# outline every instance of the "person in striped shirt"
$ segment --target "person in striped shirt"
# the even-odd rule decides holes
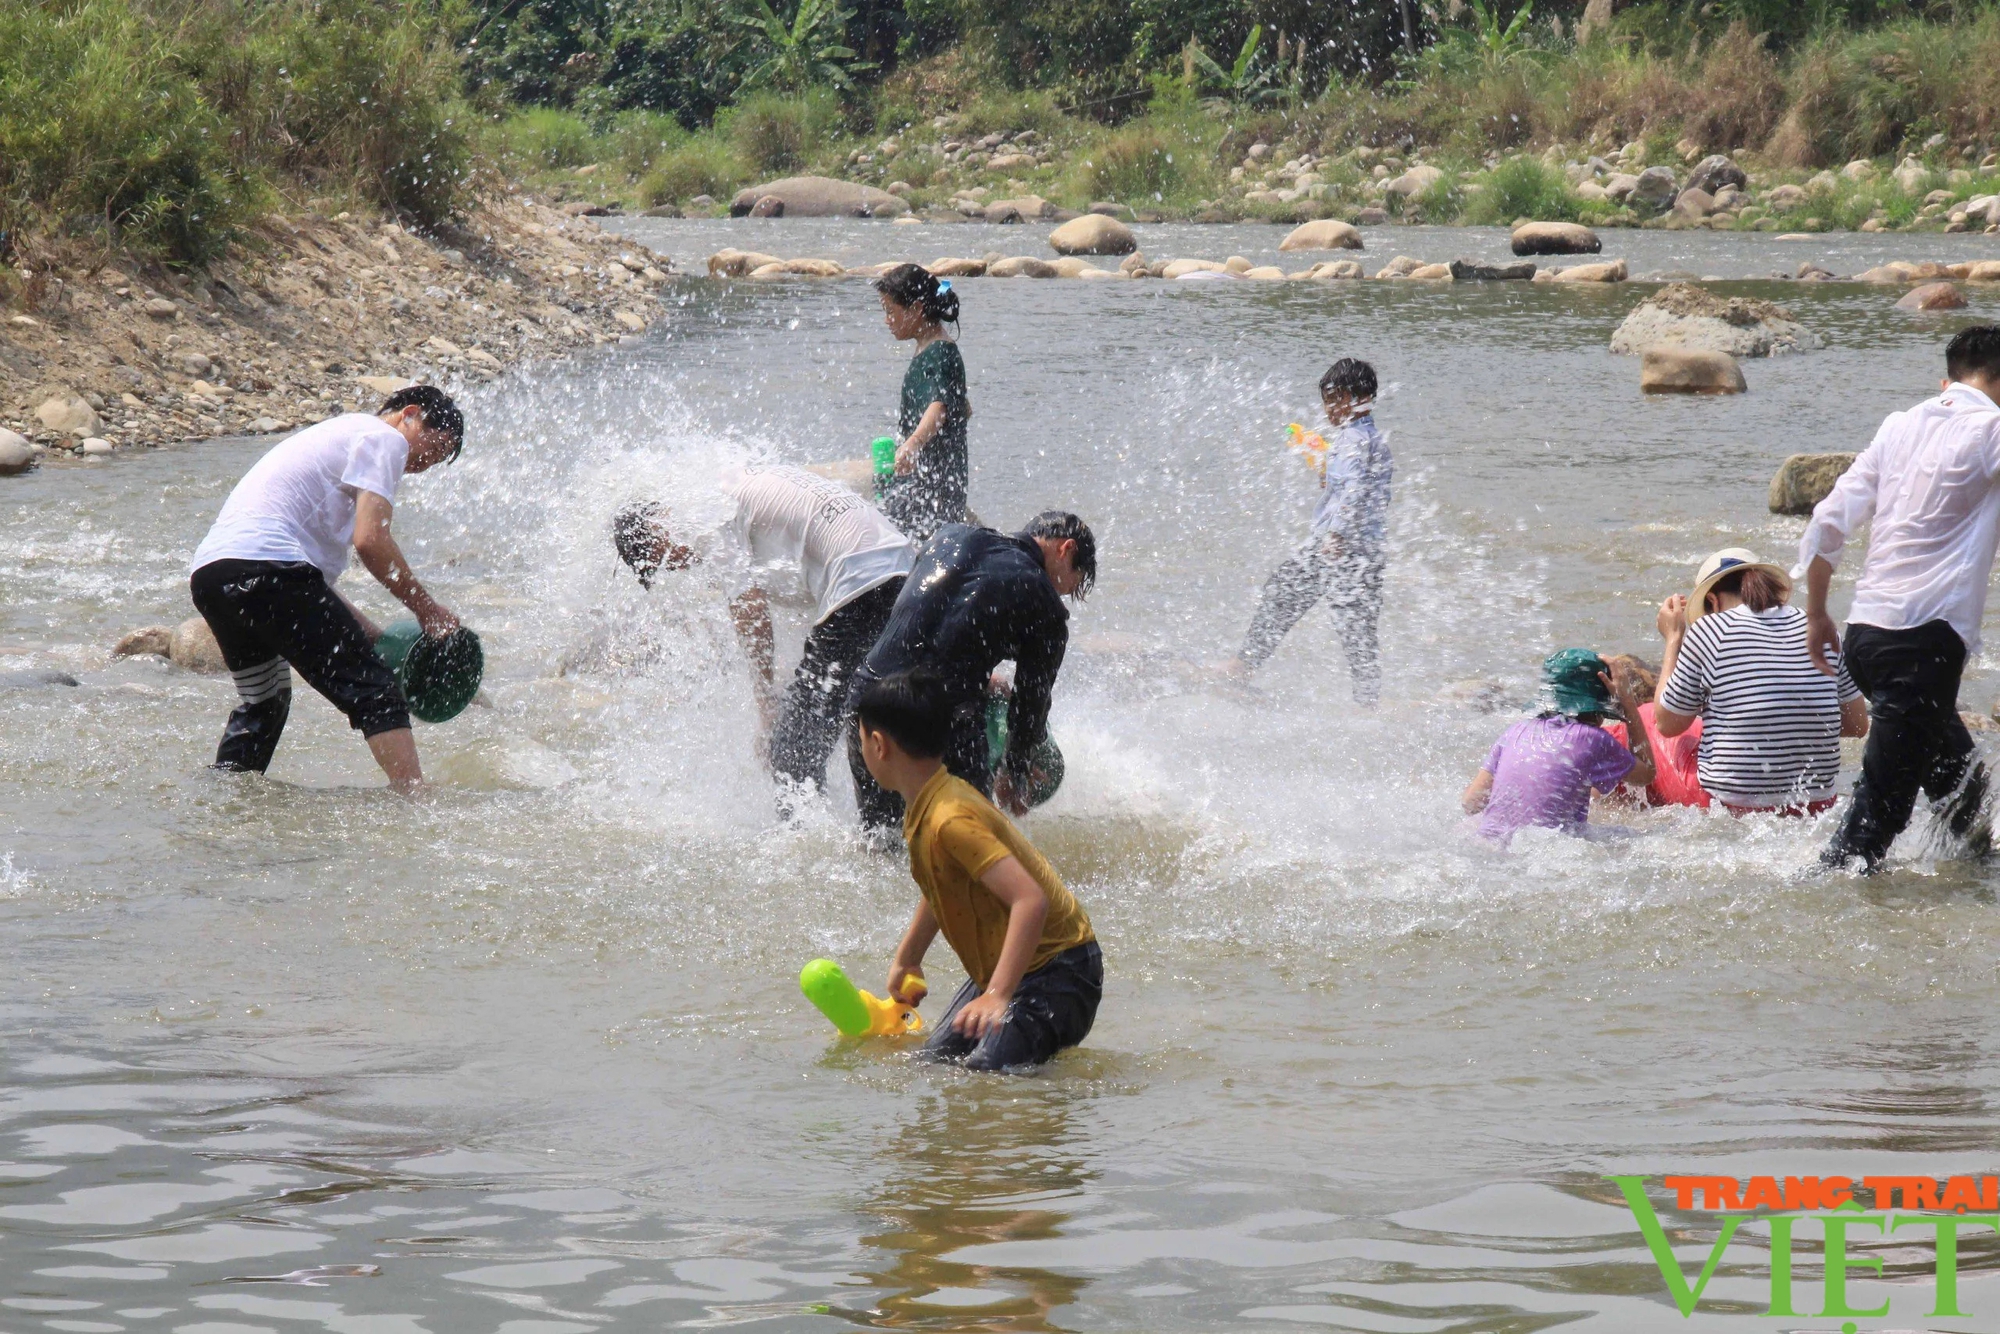
[[[1692,596],[1667,598],[1658,617],[1666,645],[1652,717],[1660,736],[1673,739],[1701,721],[1697,774],[1702,788],[1735,815],[1756,811],[1819,812],[1833,804],[1840,759],[1839,738],[1866,735],[1869,720],[1866,703],[1842,664],[1831,677],[1818,670],[1807,647],[1807,614],[1788,605],[1792,582],[1781,568],[1761,561],[1748,549],[1730,548],[1711,554],[1699,569]]]

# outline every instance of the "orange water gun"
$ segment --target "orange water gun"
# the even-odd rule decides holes
[[[1323,479],[1325,473],[1328,443],[1319,433],[1307,430],[1301,423],[1291,423],[1286,427],[1287,447],[1290,451],[1299,454],[1312,464]]]

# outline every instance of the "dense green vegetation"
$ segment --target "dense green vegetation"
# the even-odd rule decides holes
[[[645,206],[714,198],[773,174],[811,170],[906,186],[918,206],[978,188],[1035,192],[1071,206],[1108,198],[1164,212],[1279,216],[1365,202],[1370,168],[1347,151],[1359,145],[1452,168],[1409,204],[1438,219],[1589,216],[1561,162],[1639,144],[1626,162],[1679,160],[1691,143],[1800,180],[1856,157],[1918,158],[1937,178],[1978,165],[2000,136],[2000,11],[1967,6],[1736,0],[1720,5],[1654,0],[1618,11],[1573,0],[1456,0],[1349,7],[1298,0],[808,0],[14,0],[0,15],[0,248],[111,242],[177,262],[201,262],[262,211],[330,198],[383,206],[422,226],[450,217],[486,170],[570,196]],[[1277,208],[1242,180],[1251,143],[1317,159],[1314,200]],[[1909,194],[1849,181],[1819,203],[1824,223],[1915,217]],[[1030,129],[1040,138],[1035,161],[988,174],[949,143]]]

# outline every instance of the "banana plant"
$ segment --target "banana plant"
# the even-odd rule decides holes
[[[1284,89],[1273,86],[1274,71],[1259,61],[1263,30],[1260,24],[1252,27],[1231,66],[1226,70],[1204,52],[1196,41],[1190,41],[1184,66],[1190,76],[1198,72],[1205,86],[1220,89],[1222,96],[1228,100],[1244,102],[1271,101],[1283,95]]]
[[[769,86],[797,92],[824,83],[843,89],[852,87],[851,75],[874,67],[869,63],[855,60],[856,51],[843,44],[845,26],[854,11],[839,8],[835,0],[801,0],[789,22],[771,7],[770,0],[745,0],[731,15],[732,21],[750,32],[762,58],[745,74],[745,87]]]
[[[1483,0],[1469,0],[1474,19],[1474,39],[1480,54],[1488,65],[1497,71],[1530,56],[1530,45],[1523,33],[1533,14],[1533,0],[1526,0],[1503,28],[1496,0],[1491,6]]]

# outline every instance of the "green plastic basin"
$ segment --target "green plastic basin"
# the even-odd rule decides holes
[[[385,627],[375,646],[377,654],[392,670],[414,717],[429,723],[441,723],[457,716],[472,702],[480,687],[483,675],[483,649],[476,633],[462,627],[441,638],[425,637],[415,619],[397,621]]]

